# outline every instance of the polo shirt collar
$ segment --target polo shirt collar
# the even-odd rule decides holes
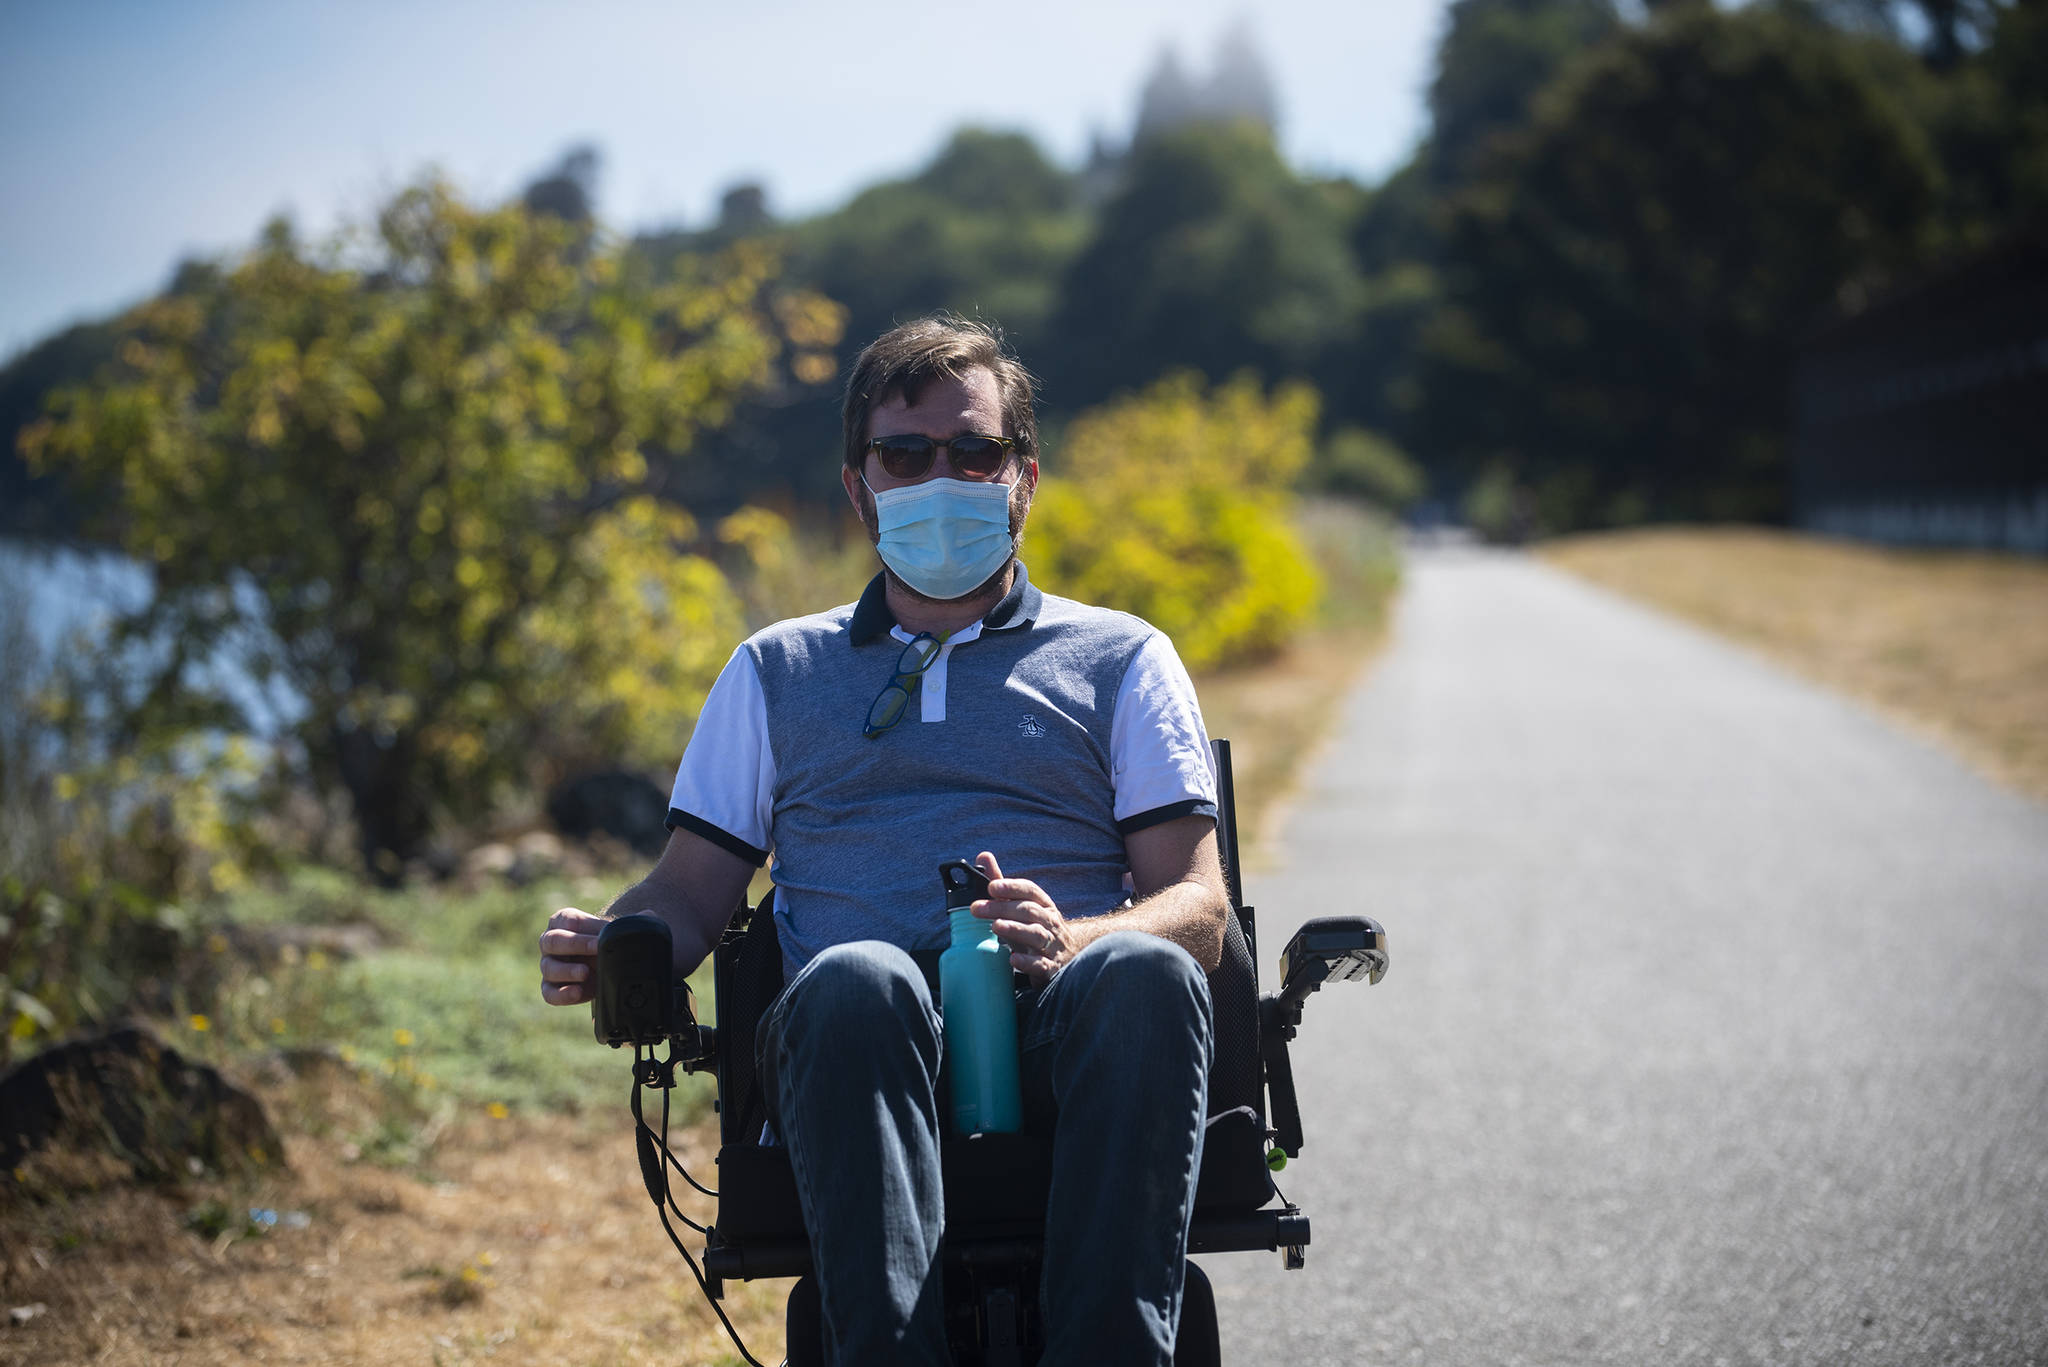
[[[981,624],[984,631],[1008,630],[1030,625],[1041,610],[1043,595],[1029,580],[1025,563],[1018,559],[1012,585],[1002,599],[984,618]],[[885,575],[879,572],[867,585],[855,607],[849,628],[850,644],[856,648],[866,645],[897,624],[886,602]]]

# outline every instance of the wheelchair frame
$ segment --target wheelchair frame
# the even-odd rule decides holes
[[[1223,960],[1209,977],[1214,1020],[1208,1118],[1187,1253],[1278,1251],[1287,1270],[1302,1268],[1311,1235],[1309,1216],[1282,1196],[1271,1177],[1302,1150],[1302,1126],[1288,1053],[1306,997],[1327,981],[1383,975],[1387,961],[1384,931],[1367,917],[1325,918],[1305,924],[1281,959],[1283,987],[1272,995],[1258,992],[1256,912],[1243,899],[1229,742],[1212,741],[1219,783],[1217,832],[1229,903]],[[660,1063],[636,1050],[634,1112],[640,1118],[639,1087],[672,1084],[674,1067],[717,1069],[720,1136],[717,1218],[705,1233],[701,1282],[715,1309],[727,1280],[798,1277],[788,1305],[790,1363],[805,1362],[819,1340],[811,1252],[786,1151],[759,1145],[766,1113],[754,1076],[755,1029],[782,986],[780,947],[766,902],[757,910],[741,906],[713,951],[719,1026],[696,1027],[678,987],[673,1023],[664,1030],[606,1034],[606,1013],[624,1010],[607,993],[604,940],[600,941],[599,1037],[617,1045],[668,1033],[671,1057]],[[940,1149],[947,1221],[944,1244],[948,1333],[963,1361],[998,1367],[1035,1362],[1039,1334],[1035,1286],[1043,1253],[1043,1216],[1051,1178],[1049,1138],[1019,1134],[943,1138]],[[1199,1268],[1190,1261],[1176,1364],[1219,1361],[1213,1297]],[[664,1135],[638,1123],[641,1168],[650,1194],[667,1219],[666,1156]]]

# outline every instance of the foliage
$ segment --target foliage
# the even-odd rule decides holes
[[[415,1163],[419,1131],[446,1103],[495,1113],[506,1110],[573,1112],[620,1103],[629,1076],[621,1055],[594,1047],[589,1012],[548,1007],[537,993],[533,950],[536,917],[559,905],[603,906],[608,886],[595,879],[520,887],[493,886],[471,891],[426,885],[381,892],[319,869],[301,869],[282,883],[249,888],[224,901],[219,912],[233,945],[261,945],[275,932],[286,949],[257,957],[229,957],[204,1038],[187,1034],[187,1044],[231,1056],[270,1050],[329,1049],[382,1093],[381,1117],[359,1140],[367,1156]],[[350,959],[315,950],[292,950],[291,927],[336,926],[377,947]],[[691,982],[701,1011],[712,1015],[708,966]],[[704,1089],[693,1084],[683,1102],[687,1115],[708,1104]]]
[[[1373,189],[1303,175],[1280,159],[1269,132],[1273,94],[1241,34],[1227,38],[1209,82],[1162,59],[1128,149],[1100,137],[1084,167],[1061,168],[1022,134],[964,128],[923,165],[804,220],[776,220],[761,185],[733,186],[714,225],[636,239],[628,268],[665,280],[711,250],[769,246],[785,255],[784,277],[844,304],[839,320],[857,343],[906,318],[944,307],[998,321],[1046,380],[1046,427],[1180,367],[1219,381],[1243,368],[1315,384],[1329,425],[1385,434],[1448,490],[1502,461],[1553,527],[1657,516],[1764,516],[1783,505],[1786,365],[1800,332],[2017,232],[2048,209],[2048,9],[2010,0],[1763,0],[1746,6],[1601,0],[1456,0],[1448,8],[1428,98],[1432,129],[1409,162]],[[828,347],[811,345],[774,382],[739,399],[726,426],[673,450],[645,444],[661,492],[710,523],[752,501],[805,510],[836,506],[837,373]],[[112,352],[110,328],[22,356],[0,375],[0,430],[20,399]],[[527,202],[561,219],[587,250],[591,156],[574,151],[528,189]],[[76,516],[0,465],[0,493],[55,528]],[[172,293],[206,295],[204,268]]]
[[[1529,132],[1454,202],[1446,246],[1447,302],[1427,330],[1421,440],[1470,469],[1498,459],[1535,489],[1542,524],[1554,528],[1653,515],[1761,519],[1782,515],[1786,495],[1784,387],[1799,334],[1850,290],[1868,291],[1899,275],[1923,240],[1940,176],[1923,137],[1838,43],[1763,12],[1724,14],[1702,7],[1626,35],[1586,59],[1544,97]]]
[[[790,225],[758,220],[744,236],[773,244],[786,258],[787,278],[843,305],[845,333],[862,344],[901,321],[943,309],[998,321],[1027,357],[1052,352],[1048,326],[1063,269],[1084,240],[1088,225],[1075,177],[1052,164],[1026,135],[965,127],[915,174],[867,187],[838,209]],[[792,494],[814,506],[836,507],[843,500],[835,477],[840,397],[836,371],[826,367],[739,406],[732,421],[702,447],[706,459],[691,463],[688,474],[690,506],[720,513],[773,489],[780,498]],[[663,270],[673,255],[736,239],[735,224],[723,223],[707,232],[645,236],[636,243],[638,253]]]
[[[718,522],[716,540],[725,548],[729,575],[740,592],[750,630],[787,618],[816,612],[826,605],[855,601],[879,567],[871,543],[848,509],[838,519],[834,530],[815,517],[794,523],[769,509],[747,506]]]
[[[1320,581],[1288,519],[1291,489],[1310,459],[1318,401],[1306,385],[1285,384],[1268,397],[1248,374],[1209,392],[1199,377],[1186,372],[1167,377],[1140,394],[1082,414],[1068,429],[1060,451],[1069,473],[1040,480],[1031,524],[1028,557],[1046,588],[1134,613],[1171,635],[1184,661],[1195,671],[1272,650],[1314,616]]]
[[[1431,115],[1430,142],[1422,161],[1439,187],[1472,180],[1497,141],[1526,123],[1535,97],[1572,59],[1614,33],[1621,25],[1611,0],[1456,0],[1449,6],[1428,101]]]
[[[1526,540],[1531,530],[1529,523],[1530,494],[1517,483],[1512,469],[1504,463],[1496,461],[1487,465],[1468,486],[1460,506],[1464,522],[1488,542],[1516,544]]]
[[[1982,51],[1927,72],[1890,70],[1888,84],[1929,131],[1944,169],[1943,225],[1950,250],[1970,250],[2048,215],[2048,9],[2036,3],[1998,7]]]
[[[926,168],[912,178],[873,186],[833,213],[808,222],[790,234],[790,265],[795,275],[847,308],[853,335],[865,340],[901,320],[940,309],[1000,319],[1026,346],[1042,339],[1060,269],[1079,244],[1082,230],[1072,178],[1054,167],[1025,135],[968,128],[957,133]]]
[[[93,372],[113,358],[116,342],[113,328],[104,322],[75,325],[49,336],[10,361],[0,372],[0,531],[9,534],[50,535],[74,532],[83,512],[79,507],[82,491],[64,489],[56,478],[34,476],[23,463],[13,459],[13,436],[40,415],[45,393]]]
[[[774,298],[770,255],[744,245],[715,262],[681,261],[671,282],[652,285],[619,248],[593,243],[588,227],[512,208],[475,210],[432,181],[403,191],[381,212],[373,238],[307,249],[281,224],[202,292],[157,298],[124,320],[119,369],[97,384],[64,392],[23,442],[35,465],[122,490],[119,516],[106,529],[157,572],[157,597],[118,636],[168,645],[134,720],[138,732],[248,723],[247,709],[186,667],[236,638],[259,685],[282,683],[301,705],[288,752],[317,784],[350,793],[367,865],[387,878],[418,850],[436,813],[479,814],[505,786],[546,778],[546,765],[674,751],[739,625],[739,603],[715,565],[688,550],[696,529],[688,514],[651,498],[646,446],[682,451],[743,394],[767,382],[783,329],[804,363],[836,341],[837,310],[801,296]]]
[[[133,1009],[172,1011],[185,998],[178,965],[205,932],[202,900],[241,885],[266,862],[253,808],[255,757],[240,742],[159,736],[115,752],[101,742],[90,679],[47,660],[10,600],[0,604],[0,885],[0,1064],[16,1052]]]
[[[1367,500],[1397,514],[1411,506],[1426,491],[1427,479],[1420,467],[1383,435],[1358,427],[1344,427],[1331,434],[1319,449],[1310,476],[1318,488]]]
[[[1247,366],[1272,375],[1315,377],[1319,363],[1351,331],[1362,288],[1345,236],[1359,201],[1342,189],[1301,180],[1281,159],[1268,131],[1251,122],[1197,126],[1146,140],[1133,149],[1123,186],[1103,207],[1095,234],[1067,271],[1053,328],[1059,345],[1043,362],[1065,402],[1079,405],[1144,385],[1169,368],[1193,368],[1215,382]]]

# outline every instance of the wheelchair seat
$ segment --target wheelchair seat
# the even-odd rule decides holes
[[[782,987],[781,956],[774,920],[764,903],[720,945],[713,974],[720,1018],[718,1081],[720,1122],[719,1209],[706,1269],[714,1275],[740,1278],[801,1275],[810,1269],[808,1242],[786,1149],[760,1143],[768,1116],[754,1070],[756,1028]],[[1250,939],[1234,909],[1226,931],[1224,961],[1210,977],[1216,1053],[1209,1081],[1208,1121],[1196,1198],[1196,1230],[1191,1250],[1281,1246],[1279,1239],[1245,1242],[1249,1228],[1272,1224],[1248,1219],[1276,1195],[1267,1165],[1265,1116],[1258,1054],[1257,995]],[[1042,1222],[1051,1180],[1051,1140],[1020,1132],[941,1139],[948,1242],[1028,1239]],[[926,971],[935,977],[936,954]]]

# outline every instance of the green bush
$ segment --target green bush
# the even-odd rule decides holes
[[[1344,427],[1332,434],[1319,452],[1311,473],[1313,483],[1321,489],[1365,499],[1396,514],[1403,512],[1425,492],[1428,480],[1419,466],[1384,436],[1358,427]]]

